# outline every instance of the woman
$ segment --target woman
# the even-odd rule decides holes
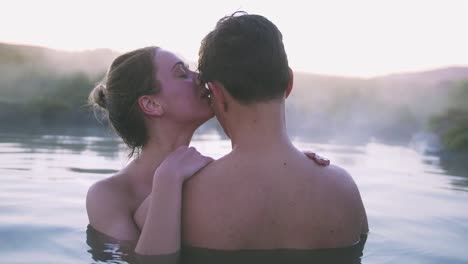
[[[113,128],[130,148],[132,157],[136,152],[137,157],[113,176],[95,183],[88,192],[86,205],[90,224],[95,230],[121,241],[131,241],[136,243],[135,252],[140,255],[154,254],[155,247],[158,255],[174,255],[175,260],[180,247],[180,236],[182,185],[184,181],[213,160],[202,155],[193,148],[187,147],[195,130],[214,115],[209,100],[209,92],[199,83],[197,73],[189,70],[182,60],[173,53],[157,47],[147,47],[121,55],[113,62],[103,83],[97,86],[90,94],[90,102],[104,110]],[[316,158],[315,154],[311,153],[308,156],[325,166],[328,162]]]
[[[140,230],[133,220],[133,215],[137,208],[151,192],[155,170],[168,155],[180,146],[187,146],[196,128],[212,117],[213,113],[209,105],[207,90],[197,83],[197,74],[189,69],[177,56],[170,52],[156,47],[148,47],[130,52],[120,56],[112,64],[103,84],[97,86],[90,95],[91,102],[106,110],[110,123],[122,139],[131,149],[131,156],[139,151],[138,157],[113,176],[98,182],[89,189],[87,197],[87,207],[89,220],[92,227],[105,234],[120,240],[138,241]],[[156,182],[160,182],[167,178],[173,183],[181,186],[181,182],[176,182],[173,176],[177,176],[179,181],[191,175],[209,162],[210,158],[202,156],[191,148],[181,147],[175,156],[183,159],[178,168],[167,167],[171,175],[161,168],[158,172],[165,172]]]

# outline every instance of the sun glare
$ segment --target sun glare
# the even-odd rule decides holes
[[[291,67],[303,71],[328,74],[358,76],[364,77],[395,72],[468,64],[468,36],[464,31],[468,22],[468,1],[422,1],[416,0],[368,1],[289,1],[280,3],[269,1],[239,1],[235,4],[222,1],[173,2],[169,1],[56,1],[48,0],[40,1],[12,0],[2,2],[2,14],[0,22],[4,26],[0,32],[0,42],[45,46],[57,49],[76,50],[103,48],[125,51],[148,45],[157,45],[179,53],[190,60],[196,60],[200,41],[214,26],[218,19],[237,10],[264,15],[275,23],[282,32]]]

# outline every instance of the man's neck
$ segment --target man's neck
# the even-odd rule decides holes
[[[271,150],[272,148],[291,147],[292,145],[286,131],[284,100],[282,103],[277,102],[263,103],[256,103],[252,105],[244,106],[237,105],[232,108],[227,119],[227,129],[232,141],[232,146],[234,151],[240,151],[259,152]]]

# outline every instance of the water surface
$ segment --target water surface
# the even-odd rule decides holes
[[[1,133],[0,138],[0,263],[103,263],[92,258],[91,249],[87,243],[86,230],[88,224],[85,207],[86,191],[93,182],[109,176],[128,162],[126,149],[116,138],[108,136],[69,136],[17,133]],[[468,263],[468,172],[463,169],[452,170],[444,165],[437,156],[425,155],[407,146],[395,146],[374,142],[358,145],[323,144],[295,140],[295,145],[304,150],[312,150],[330,159],[335,164],[345,167],[353,176],[359,188],[366,207],[371,230],[363,254],[362,263]],[[196,136],[192,144],[203,153],[218,158],[230,150],[230,142],[213,135]],[[116,260],[108,263],[126,263],[110,250],[108,255],[115,256]]]

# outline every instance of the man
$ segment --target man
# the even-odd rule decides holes
[[[262,16],[236,13],[219,21],[214,29],[205,38],[200,49],[199,67],[201,80],[206,82],[211,92],[212,105],[219,122],[232,141],[232,151],[222,158],[211,163],[185,184],[183,204],[183,243],[191,247],[224,250],[259,249],[312,249],[348,247],[358,242],[361,235],[368,232],[367,216],[358,189],[350,175],[344,170],[336,166],[321,166],[309,160],[304,154],[293,146],[286,132],[285,119],[285,99],[291,91],[293,84],[293,74],[289,67],[280,32],[275,25]]]

